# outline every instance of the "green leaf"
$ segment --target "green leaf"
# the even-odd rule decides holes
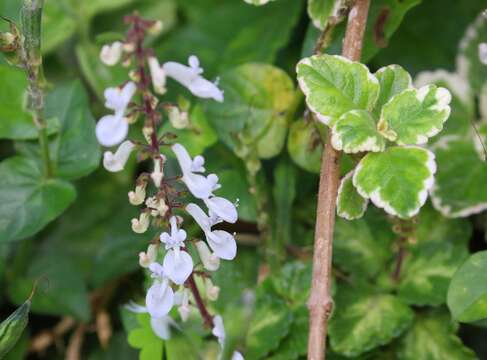
[[[333,252],[333,260],[340,268],[357,276],[361,277],[366,276],[372,278],[385,268],[393,255],[391,248],[392,243],[395,238],[391,225],[388,221],[384,214],[373,208],[369,209],[363,218],[358,220],[349,221],[337,218],[334,235]]]
[[[470,215],[475,214],[487,209],[487,193],[484,186],[487,182],[487,167],[485,162],[480,158],[472,139],[461,139],[457,137],[448,137],[437,143],[434,148],[438,167],[435,184],[432,190],[431,195],[434,206],[438,210],[445,216],[450,217],[466,217]]]
[[[34,160],[18,156],[6,159],[0,163],[0,203],[5,204],[0,209],[0,239],[5,242],[26,238],[36,233],[66,210],[76,196],[75,188],[69,183],[58,179],[44,179],[41,171]]]
[[[458,270],[454,275],[448,290],[448,306],[454,319],[464,322],[472,322],[487,318],[487,275],[485,271],[487,264],[487,251],[481,251],[470,256],[467,260]]]
[[[24,330],[27,325],[29,318],[29,313],[31,305],[31,301],[30,298],[21,305],[7,318],[0,323],[0,358],[3,358],[14,346],[19,340]]]
[[[362,197],[357,191],[353,185],[352,176],[353,178],[353,171],[351,171],[342,179],[338,190],[337,199],[337,213],[339,216],[348,220],[352,220],[360,218],[363,216],[367,208],[368,200]]]
[[[279,275],[272,278],[273,286],[277,294],[288,302],[293,307],[304,305],[308,299],[309,296],[310,286],[312,275],[312,266],[311,262],[302,263],[301,261],[287,262],[281,269]]]
[[[353,184],[364,198],[370,198],[373,203],[390,214],[403,218],[409,218],[415,215],[426,201],[428,191],[433,184],[436,167],[433,153],[425,149],[417,147],[392,147],[381,153],[369,153],[361,160],[355,171],[353,178]]]
[[[292,321],[292,314],[287,305],[282,301],[276,298],[269,297],[261,301],[257,301],[258,305],[250,323],[246,339],[246,349],[245,356],[250,359],[264,359],[269,352],[277,348],[280,342],[289,332]]]
[[[134,0],[86,0],[80,3],[80,11],[86,16],[85,21],[89,21],[94,15],[105,12],[112,11],[125,6],[134,2]]]
[[[52,51],[62,44],[67,40],[75,33],[77,26],[75,19],[70,12],[70,8],[66,2],[56,1],[46,1],[44,4],[42,19],[42,52],[46,54]]]
[[[295,163],[302,168],[310,172],[319,173],[320,167],[321,155],[323,148],[319,132],[313,123],[300,119],[291,124],[288,140],[287,147],[290,156]]]
[[[279,0],[258,8],[246,4],[241,0],[220,2],[212,0],[198,5],[195,1],[189,2],[182,1],[191,20],[188,25],[180,28],[162,42],[160,47],[156,48],[156,53],[167,59],[186,62],[189,55],[197,53],[206,73],[210,78],[219,75],[221,71],[246,63],[253,62],[274,63],[279,50],[286,45],[300,16],[303,2],[292,0]]]
[[[12,139],[16,140],[25,139],[32,139],[37,138],[38,132],[33,122],[32,115],[27,111],[25,107],[27,99],[27,79],[24,71],[18,68],[12,66],[0,64],[0,77],[2,80],[2,85],[0,88],[0,138]],[[59,126],[56,119],[47,117],[48,134],[56,132]]]
[[[420,0],[375,0],[371,2],[368,17],[367,24],[364,36],[363,47],[361,59],[364,63],[368,63],[379,51],[389,45],[389,41],[403,21],[405,15],[413,8],[422,2]],[[342,52],[342,42],[345,32],[346,24],[342,23],[334,32],[333,40],[328,50],[337,54]],[[424,38],[426,33],[431,28],[425,28],[421,34],[421,38]],[[391,63],[395,62],[397,58],[393,60],[379,63]],[[397,41],[392,41],[391,45],[395,43]],[[404,50],[400,53],[404,56]],[[435,12],[430,12],[429,17],[430,15]],[[413,39],[417,42],[417,38]],[[404,45],[403,41],[400,45]]]
[[[441,87],[439,88],[434,85],[428,85],[418,89],[408,89],[396,95],[388,102],[383,106],[380,119],[377,125],[379,132],[388,139],[396,142],[401,145],[425,144],[429,138],[437,134],[442,130],[444,122],[448,119],[450,112],[449,104],[451,100],[450,92],[446,89]]]
[[[302,59],[297,66],[298,81],[302,90],[306,97],[306,102],[310,110],[314,112],[319,120],[332,127],[338,118],[347,112],[355,109],[372,110],[379,95],[379,84],[377,79],[371,74],[366,66],[358,62],[353,62],[341,56],[324,54]]]
[[[483,12],[482,12],[470,26],[466,29],[465,34],[460,44],[459,54],[457,60],[457,65],[459,73],[469,80],[471,87],[476,94],[480,93],[482,87],[485,83],[487,78],[487,66],[480,61],[479,52],[479,45],[484,42],[487,37],[487,18]]]
[[[302,305],[293,311],[293,321],[291,325],[289,333],[280,343],[278,349],[265,359],[272,360],[288,360],[297,359],[301,356],[306,355],[308,338],[308,323],[309,321],[308,310],[306,306]]]
[[[77,319],[84,322],[89,321],[91,315],[89,293],[83,278],[83,274],[79,272],[71,258],[64,256],[62,250],[50,248],[42,253],[36,253],[28,267],[25,273],[16,276],[15,281],[11,282],[7,292],[14,303],[19,303],[28,296],[32,288],[32,284],[39,280],[43,276],[46,280],[46,292],[39,291],[34,298],[32,302],[32,311],[39,313],[63,316],[68,315],[73,316]]]
[[[79,81],[75,81],[57,88],[49,94],[46,100],[46,115],[50,117],[55,117],[59,120],[61,128],[59,134],[51,144],[51,153],[57,162],[56,173],[60,177],[71,180],[87,175],[97,168],[99,164],[101,153],[95,134],[95,121],[89,107],[88,97],[86,92]]]
[[[277,122],[280,127],[287,128],[287,114],[294,98],[294,86],[289,76],[282,70],[267,64],[245,64],[224,73],[221,78],[220,87],[225,91],[225,100],[222,104],[212,101],[206,102],[208,119],[224,143],[234,150],[240,147],[247,147],[251,149],[261,140],[266,139],[265,150],[258,154],[264,157],[274,156],[279,153],[284,143],[285,131],[272,132],[272,137],[265,136]]]
[[[320,30],[324,30],[331,16],[337,18],[345,7],[346,10],[346,0],[308,0],[308,4],[307,8],[308,14],[311,19],[314,26]]]
[[[374,114],[379,117],[382,108],[391,98],[407,89],[412,88],[412,80],[410,74],[399,65],[390,65],[381,68],[374,74],[379,81],[380,87],[379,97],[374,110]]]
[[[147,314],[138,314],[137,316],[140,327],[137,328],[130,331],[128,335],[128,341],[131,346],[140,350],[139,356],[139,360],[147,360],[162,359],[164,354],[164,343],[152,330],[150,322],[150,316]]]
[[[336,299],[336,309],[329,325],[330,341],[333,350],[348,357],[357,356],[377,347],[386,344],[403,333],[412,323],[414,315],[413,311],[396,297],[388,294],[375,294],[364,288],[340,287]]]
[[[167,120],[165,121],[160,131],[160,136],[164,132],[168,132],[168,131],[177,135],[177,142],[183,144],[192,157],[203,153],[205,149],[216,143],[218,139],[215,130],[209,125],[209,121],[200,105],[197,105],[192,108],[189,116],[191,125],[188,129],[174,129]]]
[[[434,311],[432,312],[424,313],[417,316],[414,324],[401,341],[398,356],[399,360],[416,360],[420,359],[435,360],[472,360],[477,359],[473,351],[463,345],[461,339],[455,334],[457,327],[446,313],[442,311]]]
[[[445,303],[448,288],[452,276],[468,255],[468,250],[465,243],[455,243],[448,241],[442,242],[431,242],[411,246],[410,250],[407,254],[401,269],[398,291],[398,296],[405,302],[412,305],[422,306],[427,305],[436,306]]]
[[[101,48],[101,46],[96,46],[88,43],[76,46],[76,55],[82,74],[84,78],[100,100],[104,102],[104,90],[109,87],[117,86],[123,83],[127,78],[127,69],[120,64],[113,66],[108,66],[102,63],[99,56]]]
[[[453,97],[450,105],[451,113],[441,132],[440,136],[434,137],[432,141],[439,141],[446,136],[454,135],[464,137],[469,136],[471,129],[471,122],[475,115],[475,105],[473,96],[467,80],[457,73],[451,73],[441,69],[432,72],[427,71],[419,73],[415,79],[415,86],[420,87],[430,84],[434,84],[448,89]]]
[[[375,121],[367,110],[352,110],[342,115],[333,125],[332,144],[335,149],[349,153],[368,152],[366,151],[377,152],[384,151],[385,147],[385,140],[379,132],[377,131]]]
[[[274,170],[274,178],[273,195],[275,207],[274,231],[273,234],[276,242],[283,245],[291,243],[292,237],[291,232],[293,203],[296,197],[296,188],[297,178],[296,169],[288,158],[281,158]]]

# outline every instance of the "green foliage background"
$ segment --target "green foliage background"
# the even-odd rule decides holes
[[[43,278],[32,304],[29,327],[7,359],[25,359],[31,339],[43,331],[52,328],[62,317],[72,317],[79,324],[92,324],[99,310],[108,311],[114,333],[106,347],[101,346],[94,332],[87,333],[82,350],[82,359],[180,359],[217,358],[217,345],[196,315],[174,332],[171,340],[164,342],[153,334],[146,317],[132,315],[121,307],[130,299],[142,299],[144,280],[136,258],[152,236],[132,233],[129,220],[138,212],[126,202],[135,177],[147,164],[132,161],[123,173],[111,174],[99,166],[101,151],[94,136],[95,120],[103,115],[103,89],[124,82],[127,70],[120,66],[108,68],[97,59],[102,44],[115,33],[124,31],[123,16],[137,10],[145,17],[164,21],[163,33],[151,41],[160,61],[187,61],[188,55],[197,54],[208,78],[219,77],[226,96],[223,105],[192,98],[191,121],[199,131],[175,131],[192,154],[204,153],[208,168],[220,175],[223,196],[240,200],[240,221],[232,230],[241,234],[237,260],[224,263],[213,279],[221,289],[220,297],[209,309],[223,315],[231,341],[250,359],[298,359],[306,357],[307,326],[306,302],[310,281],[310,251],[312,246],[321,142],[325,129],[304,120],[303,96],[296,84],[295,64],[310,53],[319,32],[310,23],[304,0],[278,0],[258,8],[237,0],[46,0],[43,28],[44,68],[50,85],[45,114],[49,124],[50,146],[55,162],[55,179],[45,180],[41,174],[35,129],[22,105],[27,80],[21,71],[0,60],[0,314],[3,319],[26,300],[36,279]],[[447,307],[447,292],[453,275],[473,251],[485,249],[485,215],[478,214],[463,218],[447,219],[428,202],[417,218],[415,243],[409,244],[398,282],[391,279],[398,252],[397,235],[393,233],[391,220],[381,211],[370,206],[364,218],[352,221],[337,219],[334,249],[334,286],[336,306],[331,322],[329,358],[430,360],[487,358],[485,322],[481,322],[484,303],[464,310],[462,299],[448,293],[448,304],[454,308],[453,318]],[[373,0],[363,59],[373,71],[391,63],[400,64],[414,76],[424,70],[444,69],[455,72],[458,45],[466,30],[485,6],[484,0]],[[465,183],[471,176],[474,190],[465,190],[464,198],[487,201],[485,180],[487,165],[475,157],[470,137],[452,150],[459,163],[470,161],[464,172],[452,170],[443,177]],[[448,131],[456,135],[469,132],[471,120],[480,117],[478,110],[455,101]],[[0,14],[17,21],[20,7],[19,0],[0,0]],[[380,44],[374,36],[374,25],[385,8],[389,15]],[[65,354],[63,348],[50,347],[45,354],[30,354],[31,358],[62,359]],[[339,53],[344,24],[336,28],[328,52]],[[255,307],[245,308],[243,294],[255,293]],[[343,175],[351,168],[352,159],[343,157]],[[452,155],[443,149],[437,157],[447,163]],[[487,291],[484,286],[477,295],[483,300]],[[476,78],[472,87],[480,94],[479,86]],[[70,331],[59,340],[68,343]],[[476,323],[458,326],[457,320]],[[477,280],[454,280],[460,284]],[[132,129],[135,138],[141,131]],[[168,166],[175,170],[173,159]]]

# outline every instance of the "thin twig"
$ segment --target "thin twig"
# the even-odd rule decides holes
[[[333,304],[329,289],[331,280],[332,246],[335,217],[336,199],[339,181],[339,163],[340,153],[331,146],[331,131],[328,131],[327,140],[321,161],[320,182],[319,187],[313,263],[312,287],[308,304],[310,315],[308,346],[308,360],[319,360],[325,358],[327,327],[328,320]],[[342,55],[353,61],[360,61],[363,37],[365,29],[370,0],[357,0],[351,10],[349,14]]]
[[[214,325],[213,320],[213,318],[206,308],[195,282],[193,272],[187,280],[186,283],[189,287],[192,293],[196,303],[198,309],[203,319],[204,325],[208,328],[212,329]]]

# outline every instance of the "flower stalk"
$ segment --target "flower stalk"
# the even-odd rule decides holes
[[[308,302],[308,307],[310,314],[308,346],[308,360],[320,360],[325,358],[326,342],[328,319],[333,306],[332,298],[330,293],[333,237],[335,220],[336,200],[340,177],[339,166],[340,152],[334,149],[331,143],[331,131],[328,131],[325,147],[322,155],[316,220],[311,293]],[[362,46],[370,0],[357,0],[349,13],[342,55],[353,61],[360,61]],[[319,52],[321,45],[315,48]]]
[[[42,67],[41,44],[41,24],[43,5],[43,0],[24,0],[21,9],[21,18],[23,39],[21,49],[21,60],[27,74],[28,80],[28,87],[27,91],[28,99],[28,108],[32,111],[33,121],[38,131],[41,153],[45,176],[50,178],[53,174],[53,168],[50,156],[46,122],[43,115],[44,103],[44,88],[45,84]]]

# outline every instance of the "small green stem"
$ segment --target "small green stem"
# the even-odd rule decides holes
[[[33,112],[33,121],[38,131],[39,141],[45,176],[49,178],[53,175],[53,168],[50,156],[46,122],[43,116],[44,102],[44,94],[43,90],[44,84],[44,80],[42,67],[41,44],[41,25],[43,0],[24,0],[21,11],[22,31],[23,38],[22,49],[22,62],[27,74],[29,83],[27,91],[28,95],[28,108]]]

